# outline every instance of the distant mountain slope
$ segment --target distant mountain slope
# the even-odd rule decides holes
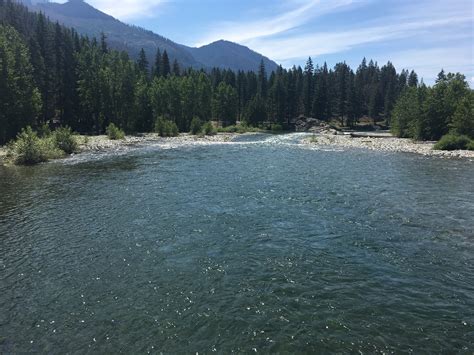
[[[167,50],[171,60],[177,59],[182,67],[207,68],[217,67],[238,70],[257,70],[262,58],[269,73],[277,68],[277,64],[269,59],[241,45],[226,41],[220,41],[198,48],[193,48],[178,44],[166,38],[147,30],[134,26],[126,24],[80,0],[70,0],[63,4],[49,2],[45,0],[17,0],[24,3],[33,11],[41,11],[52,20],[73,28],[80,33],[92,37],[100,37],[101,33],[105,34],[108,42],[111,47],[129,52],[133,58],[137,58],[141,48],[145,49],[148,59],[152,63],[158,47],[162,51]]]
[[[99,11],[82,0],[71,0],[64,4],[44,2],[33,5],[28,4],[26,0],[25,2],[32,10],[45,13],[51,20],[56,21],[66,26],[76,29],[79,33],[93,37],[99,38],[102,32],[105,34],[110,45],[115,48],[121,50],[126,50],[132,57],[136,58],[141,49],[144,48],[150,62],[152,62],[158,47],[162,51],[166,50],[172,60],[177,59],[182,66],[189,67],[201,67],[202,65],[195,60],[192,55],[178,44],[164,37],[138,27],[125,24],[111,16]]]
[[[247,71],[257,70],[263,58],[263,60],[268,73],[277,69],[278,65],[273,61],[252,50],[247,47],[232,42],[221,40],[198,48],[186,47],[196,60],[210,67],[229,68]]]

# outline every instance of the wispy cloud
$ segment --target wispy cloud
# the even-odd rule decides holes
[[[157,7],[165,2],[165,0],[118,0],[120,1],[112,0],[86,0],[86,2],[98,9],[110,15],[122,20],[126,20],[151,16],[156,16]],[[60,0],[56,2],[64,3],[67,0]]]
[[[421,21],[392,23],[390,24],[339,31],[310,33],[293,35],[278,38],[256,39],[251,40],[245,43],[255,49],[277,60],[282,61],[305,58],[310,55],[314,57],[347,51],[361,45],[384,41],[407,38],[419,35],[424,31],[431,31],[434,29],[445,26],[451,27],[464,23],[468,23],[472,20],[470,16],[453,16],[440,19],[434,19]]]
[[[200,46],[220,39],[224,39],[240,43],[245,43],[259,38],[277,35],[298,27],[319,16],[339,10],[355,3],[361,2],[361,0],[309,0],[305,1],[291,1],[295,7],[273,17],[268,17],[257,20],[248,21],[222,22],[215,24],[211,29],[196,45]]]

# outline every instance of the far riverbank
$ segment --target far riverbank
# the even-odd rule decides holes
[[[304,139],[302,143],[314,146],[334,146],[348,148],[361,148],[378,151],[397,152],[402,152],[420,154],[426,156],[434,156],[448,158],[466,158],[470,160],[474,160],[474,151],[462,150],[449,151],[435,150],[433,149],[436,142],[429,142],[415,141],[411,139],[393,137],[377,138],[366,137],[360,138],[355,138],[348,135],[336,135],[332,133],[320,133]]]
[[[367,137],[359,138],[355,138],[348,135],[337,135],[331,132],[324,132],[311,135],[306,135],[301,139],[300,143],[307,146],[322,147],[331,146],[345,148],[359,148],[377,151],[398,152],[414,153],[426,156],[434,156],[446,158],[460,158],[474,161],[474,151],[461,150],[451,151],[442,151],[433,149],[435,142],[421,142],[408,139],[394,137],[386,138],[371,138]],[[214,143],[222,143],[231,142],[235,137],[243,135],[236,133],[220,133],[210,136],[196,136],[188,134],[181,134],[176,137],[161,137],[155,133],[150,133],[137,136],[128,136],[121,140],[110,140],[106,135],[92,136],[77,136],[79,146],[79,150],[78,154],[86,152],[104,152],[124,149],[133,146],[152,144],[183,145],[196,145]],[[4,165],[7,161],[7,148],[4,146],[0,148],[0,165]],[[244,135],[252,135],[257,133],[244,133]]]

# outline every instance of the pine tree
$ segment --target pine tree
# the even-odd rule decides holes
[[[175,59],[173,62],[173,75],[178,76],[182,75],[181,74],[181,72],[179,64],[177,60]]]
[[[156,53],[155,58],[154,64],[152,70],[152,76],[153,78],[158,77],[160,77],[162,72],[162,57],[160,49],[158,48]]]
[[[314,71],[314,65],[310,56],[306,63],[304,71],[303,90],[303,94],[304,116],[310,116],[313,103],[314,85],[314,77],[313,79]]]
[[[268,93],[267,90],[268,86],[267,81],[267,75],[264,62],[262,58],[259,68],[258,75],[258,93],[262,98],[266,99]]]
[[[166,77],[171,74],[170,60],[169,59],[167,51],[165,50],[162,57],[162,63],[161,70],[162,68],[161,75],[164,77]]]
[[[212,103],[212,107],[213,117],[218,120],[222,122],[224,126],[235,124],[237,116],[237,94],[234,88],[224,82],[221,82],[218,87],[214,95]]]
[[[144,49],[143,48],[140,50],[139,57],[137,62],[138,68],[138,70],[146,76],[148,76],[149,67],[149,63]]]
[[[418,77],[416,73],[412,70],[409,76],[408,81],[408,86],[410,87],[414,87],[418,86]]]
[[[33,73],[33,68],[29,60],[29,53],[27,48],[17,31],[11,27],[0,25],[0,135],[0,144],[4,144],[15,136],[20,130],[28,125],[34,126],[41,107],[40,95],[38,89],[34,86]]]

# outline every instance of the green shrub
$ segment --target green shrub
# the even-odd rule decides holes
[[[434,149],[437,150],[446,150],[450,151],[455,150],[462,150],[467,149],[469,144],[472,143],[469,137],[463,135],[447,134],[441,138],[439,142],[435,145]]]
[[[8,150],[8,155],[16,165],[30,165],[48,161],[50,159],[59,158],[63,156],[63,152],[56,147],[54,140],[51,137],[40,139],[37,134],[28,126],[19,133],[16,140],[9,145]]]
[[[190,132],[192,135],[196,135],[200,133],[202,129],[202,123],[200,119],[198,117],[194,117],[191,122],[190,127]]]
[[[73,135],[71,128],[67,127],[61,127],[56,130],[53,135],[54,143],[55,141],[55,146],[59,149],[63,151],[67,154],[71,154],[77,152],[78,148],[78,143],[76,139]]]
[[[173,122],[169,120],[164,119],[163,117],[160,117],[156,120],[155,125],[155,132],[159,134],[162,137],[174,137],[178,136],[179,132],[178,128],[175,122]]]
[[[272,124],[271,127],[271,131],[274,132],[282,132],[283,130],[283,128],[281,124]]]
[[[235,125],[230,125],[232,126],[223,127],[219,127],[217,128],[217,132],[224,133],[236,133],[237,131],[237,126]]]
[[[474,151],[474,140],[471,140],[471,142],[467,144],[466,149],[472,151]]]
[[[214,127],[210,121],[209,121],[205,123],[202,128],[202,133],[208,136],[213,135],[214,135],[218,132],[217,131]]]
[[[123,130],[122,130],[113,123],[110,123],[108,127],[106,129],[106,133],[109,139],[114,140],[121,140],[125,138],[125,134]]]
[[[51,136],[51,130],[49,126],[49,124],[45,123],[39,127],[37,131],[38,131],[38,136],[41,138],[43,138]]]

